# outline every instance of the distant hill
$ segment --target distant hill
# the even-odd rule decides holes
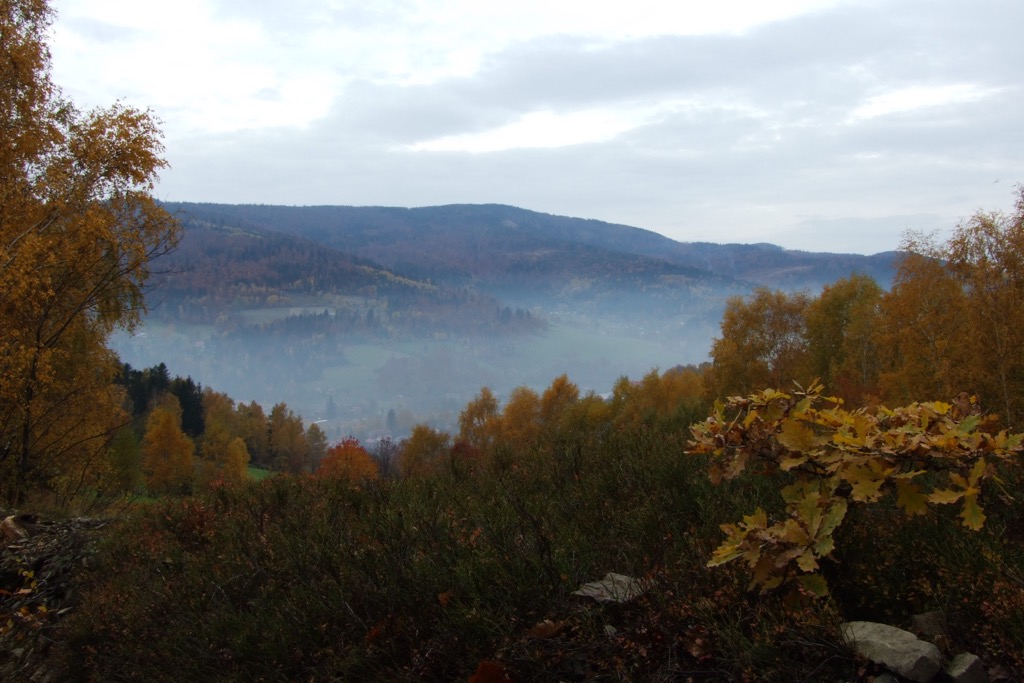
[[[749,290],[754,284],[790,290],[818,290],[821,286],[856,272],[871,276],[885,288],[891,283],[896,253],[886,252],[870,256],[795,251],[768,244],[680,243],[648,230],[593,220],[550,215],[502,205],[453,205],[419,208],[323,206],[305,207],[167,203],[170,210],[224,225],[272,230],[300,236],[371,261],[411,277],[459,285],[471,284],[497,295],[559,298],[577,303],[613,292],[636,291],[655,301],[668,290],[688,289],[695,293]]]
[[[749,293],[755,286],[812,291],[855,272],[869,274],[887,288],[892,278],[894,253],[873,255],[823,254],[786,250],[770,245],[722,245],[676,242],[649,230],[586,219],[557,216],[500,205],[455,205],[411,209],[380,207],[302,207],[169,203],[165,207],[195,223],[222,230],[282,234],[321,245],[352,261],[388,270],[392,278],[491,296],[506,306],[607,319],[629,324],[649,323],[653,317],[670,325],[685,324],[695,335],[709,338],[716,331],[727,296]]]

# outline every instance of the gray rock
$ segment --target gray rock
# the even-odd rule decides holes
[[[602,580],[585,584],[572,594],[575,595],[590,598],[600,602],[626,603],[642,595],[647,589],[645,582],[628,576],[609,572]]]
[[[898,675],[917,683],[928,683],[941,669],[941,654],[934,644],[923,641],[910,632],[883,624],[861,621],[844,623],[839,627],[844,638],[859,654],[876,663],[884,666]]]
[[[988,683],[989,679],[988,675],[980,658],[975,655],[967,653],[963,653],[954,657],[945,670],[946,674],[956,683]]]

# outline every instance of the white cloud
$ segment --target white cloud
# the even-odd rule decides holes
[[[986,88],[971,84],[950,84],[939,86],[916,86],[906,87],[872,96],[852,112],[850,119],[856,122],[883,116],[913,112],[917,110],[947,105],[968,103],[978,101],[999,93],[1001,88]]]
[[[518,149],[556,148],[583,144],[608,142],[624,133],[638,128],[666,115],[673,107],[664,104],[644,107],[597,108],[561,113],[548,110],[528,112],[510,123],[480,132],[452,135],[422,141],[406,146],[410,151],[487,153]]]
[[[284,15],[271,3],[192,0],[57,0],[59,15],[54,41],[55,67],[59,82],[72,84],[74,98],[101,103],[118,98],[164,111],[171,132],[209,130],[218,132],[290,125],[303,126],[325,115],[346,84],[357,80],[406,86],[428,84],[477,73],[487,56],[542,36],[580,36],[599,43],[659,35],[693,35],[750,30],[754,26],[837,4],[835,0],[789,0],[767,3],[756,0],[669,3],[662,0],[635,0],[629,3],[596,3],[577,0],[523,0],[508,4],[481,3],[474,0],[408,0],[389,3],[299,2]],[[98,33],[119,34],[119,40],[97,40]],[[260,95],[269,90],[279,93],[274,101]]]
[[[103,105],[119,98],[137,106],[154,108],[164,120],[170,136],[199,131],[216,133],[287,125],[302,126],[326,114],[334,97],[331,75],[315,65],[288,63],[281,45],[274,45],[258,22],[237,17],[217,17],[204,0],[158,0],[142,3],[131,0],[102,0],[95,2],[68,0],[58,5],[60,19],[54,28],[54,76],[80,105]]]

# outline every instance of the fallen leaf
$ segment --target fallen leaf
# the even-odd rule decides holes
[[[550,638],[559,634],[565,627],[565,622],[553,622],[552,620],[546,619],[536,625],[527,632],[527,635],[535,638],[544,639]]]
[[[468,683],[511,683],[511,681],[502,665],[493,661],[483,660],[479,664],[477,669],[473,676],[469,679]]]

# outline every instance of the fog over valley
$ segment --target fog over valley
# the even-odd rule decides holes
[[[705,362],[728,296],[749,294],[757,285],[817,292],[822,285],[855,272],[872,275],[886,286],[891,277],[894,253],[873,256],[799,253],[768,245],[723,245],[678,242],[639,228],[539,213],[502,205],[458,205],[412,209],[377,207],[293,207],[167,203],[184,225],[184,238],[176,251],[156,262],[145,324],[133,332],[114,335],[111,346],[136,369],[166,362],[169,370],[245,402],[255,400],[266,407],[283,401],[308,422],[317,421],[332,440],[352,435],[364,440],[404,436],[417,422],[452,430],[464,405],[486,385],[501,399],[520,384],[539,390],[564,373],[584,391],[607,393],[621,376],[637,379],[652,370]]]

